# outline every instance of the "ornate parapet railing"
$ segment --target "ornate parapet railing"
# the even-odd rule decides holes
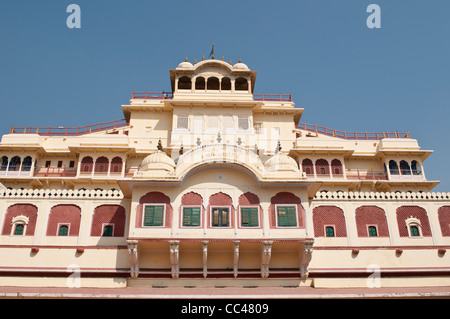
[[[380,140],[386,138],[410,138],[409,132],[360,132],[342,131],[329,128],[313,124],[310,124],[299,122],[295,128],[313,133],[315,135],[305,135],[308,136],[315,136],[319,134],[349,140]]]
[[[425,200],[450,201],[450,192],[331,192],[319,192],[315,194],[314,200],[419,200]]]
[[[121,191],[117,190],[87,190],[45,189],[0,189],[0,198],[29,198],[56,199],[60,198],[83,199],[122,199],[123,195]]]

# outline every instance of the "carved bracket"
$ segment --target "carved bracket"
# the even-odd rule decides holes
[[[128,251],[130,263],[130,274],[132,278],[137,278],[139,274],[138,252],[138,241],[136,240],[129,240],[127,241],[128,247]]]
[[[308,267],[312,257],[313,247],[314,240],[305,240],[302,244],[300,248],[300,270],[301,278],[305,279],[309,276]]]
[[[178,278],[179,276],[179,241],[171,241],[169,242],[170,246],[170,252],[171,270],[172,278]]]
[[[262,247],[261,266],[261,277],[266,279],[269,275],[269,265],[271,257],[272,241],[265,241],[263,242],[262,243]]]

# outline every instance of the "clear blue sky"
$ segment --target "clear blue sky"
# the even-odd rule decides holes
[[[2,0],[0,7],[0,102],[3,112],[0,118],[0,134],[7,134],[11,126],[77,126],[124,118],[120,106],[127,103],[133,90],[163,91],[170,90],[169,71],[187,57],[191,62],[208,56],[214,41],[216,57],[237,62],[239,57],[253,70],[258,71],[255,93],[292,93],[296,106],[306,109],[301,121],[348,131],[410,131],[411,137],[418,139],[422,148],[435,151],[425,162],[424,168],[428,179],[442,181],[435,191],[450,191],[450,171],[444,163],[450,158],[448,117],[450,113],[450,0],[401,0],[245,1],[160,1],[52,0],[32,1]],[[68,29],[66,7],[73,2],[81,7],[81,29]],[[381,29],[368,29],[366,7],[373,2],[381,7]]]

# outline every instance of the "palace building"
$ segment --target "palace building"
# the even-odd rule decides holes
[[[171,88],[168,92],[133,92],[128,104],[122,105],[123,119],[115,121],[73,128],[12,127],[10,133],[3,136],[0,145],[0,286],[44,286],[119,287],[155,285],[230,286],[250,285],[261,286],[366,287],[373,284],[383,287],[430,286],[450,286],[450,193],[430,192],[439,182],[426,179],[424,164],[433,151],[423,150],[409,132],[346,132],[301,122],[304,110],[296,106],[290,94],[255,94],[254,90],[257,73],[240,61],[234,65],[222,58],[190,63],[187,59],[169,72]]]

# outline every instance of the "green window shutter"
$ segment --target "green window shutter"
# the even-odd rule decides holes
[[[284,207],[279,207],[277,208],[278,220],[278,226],[287,226],[287,219],[286,208]]]
[[[250,226],[258,227],[259,225],[258,212],[258,208],[254,207],[256,208],[250,208]]]
[[[287,206],[277,207],[278,221],[278,226],[297,226],[296,220],[295,207],[292,206],[286,207]]]
[[[377,231],[376,227],[372,226],[369,226],[368,228],[368,232],[370,237],[376,237],[377,235]]]
[[[330,226],[327,226],[326,229],[326,237],[335,237],[334,228]]]
[[[18,224],[15,226],[14,235],[23,235],[24,229],[24,225],[22,224]]]
[[[194,226],[200,226],[200,208],[198,207],[193,207],[191,210],[191,225]]]
[[[66,225],[62,225],[59,227],[58,236],[68,236],[68,226]]]
[[[162,206],[155,206],[155,213],[154,222],[154,226],[162,226],[163,224],[163,219],[164,207]]]
[[[184,207],[183,210],[183,226],[200,226],[200,208],[198,207]]]
[[[163,224],[163,220],[164,206],[145,206],[144,219],[144,226],[162,226]]]
[[[241,208],[241,225],[247,227],[257,227],[258,225],[258,208],[250,207],[252,208]]]
[[[287,207],[288,227],[289,226],[297,226],[296,215],[296,211],[295,207]]]
[[[248,208],[241,208],[241,225],[244,226],[249,226],[250,220],[249,211],[251,210]]]
[[[183,226],[191,226],[191,215],[192,209],[188,207],[184,207],[186,208],[183,208]]]
[[[144,221],[144,226],[153,226],[154,218],[154,206],[145,206]]]

